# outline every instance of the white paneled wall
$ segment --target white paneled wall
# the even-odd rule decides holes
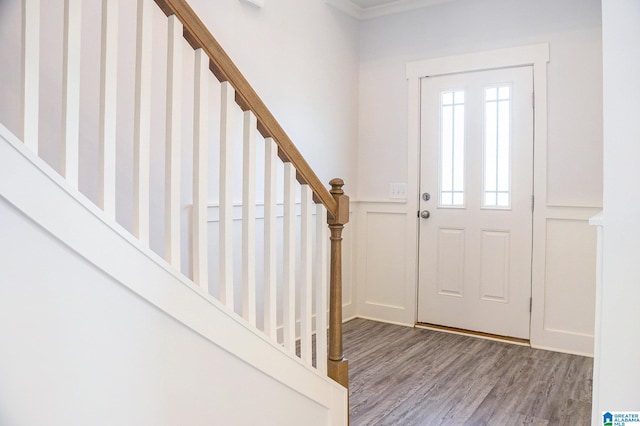
[[[593,339],[595,312],[596,230],[588,224],[588,218],[594,211],[590,209],[564,208],[572,213],[560,219],[551,217],[547,219],[545,273],[544,284],[544,294],[540,296],[542,302],[542,320],[543,334],[537,342],[538,346],[559,347],[565,342],[571,341],[576,353],[593,355]]]
[[[584,355],[593,355],[595,281],[596,230],[588,225],[588,221],[599,209],[567,206],[561,207],[547,207],[546,227],[534,235],[543,257],[535,273],[541,276],[542,286],[534,286],[531,337],[532,346]],[[408,214],[402,202],[355,202],[357,213],[355,223],[349,224],[357,226],[357,316],[412,326],[416,320],[416,254],[418,250],[415,239],[406,231],[410,222],[419,220],[412,214]]]
[[[596,250],[596,230],[588,224],[589,218],[597,213],[600,209],[568,206],[540,206],[546,211],[545,228],[534,234],[534,248],[539,254],[534,265],[534,282],[543,284],[533,286],[533,303],[531,337],[532,346],[583,355],[593,356],[595,308]]]
[[[358,307],[359,315],[369,318],[386,320],[392,322],[412,325],[414,321],[412,305],[414,291],[411,282],[412,277],[406,273],[407,263],[407,235],[405,231],[407,223],[407,216],[402,204],[394,203],[360,203],[357,220],[359,233],[361,237],[358,255],[358,270],[362,274],[358,291],[360,297]]]
[[[403,263],[395,260],[406,258],[405,248],[406,236],[401,232],[395,231],[404,227],[406,220],[406,214],[402,213],[368,211],[364,218],[364,229],[369,243],[365,258],[367,274],[364,280],[369,283],[364,294],[364,305],[383,306],[389,308],[403,309],[405,304],[405,292],[404,284],[407,280]]]
[[[543,328],[547,331],[570,334],[576,336],[593,337],[595,292],[594,284],[595,270],[595,264],[596,230],[588,225],[588,221],[583,218],[577,218],[571,219],[548,219],[547,224],[545,283]],[[583,312],[583,315],[575,315],[575,311]],[[591,349],[587,345],[586,352]]]

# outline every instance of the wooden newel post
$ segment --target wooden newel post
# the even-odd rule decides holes
[[[328,213],[328,223],[331,235],[330,278],[330,300],[329,339],[328,376],[348,389],[348,361],[343,355],[342,318],[342,233],[345,225],[349,220],[349,197],[343,192],[344,180],[337,178],[330,181],[331,189],[330,191],[337,204],[336,214]]]

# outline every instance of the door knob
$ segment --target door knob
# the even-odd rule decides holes
[[[428,219],[430,216],[430,212],[427,210],[422,210],[420,213],[420,217],[424,219]]]

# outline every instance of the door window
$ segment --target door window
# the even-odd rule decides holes
[[[440,207],[464,207],[465,203],[465,108],[465,92],[461,90],[443,91],[440,95],[440,180],[439,203]]]
[[[482,205],[486,208],[510,208],[510,201],[511,149],[511,88],[509,84],[490,87],[485,87],[484,92],[484,162],[483,166],[484,172]]]

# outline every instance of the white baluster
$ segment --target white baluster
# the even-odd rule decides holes
[[[80,90],[81,8],[81,0],[65,0],[64,9],[64,32],[63,55],[63,97],[62,122],[63,132],[62,139],[63,145],[62,168],[62,174],[70,185],[77,189],[78,185],[79,151],[79,124]]]
[[[301,359],[309,365],[312,365],[312,262],[313,233],[312,218],[312,212],[313,196],[311,188],[307,185],[302,185],[301,188],[301,276],[300,289],[300,335]]]
[[[208,69],[209,59],[203,49],[196,49],[195,54],[194,120],[193,175],[193,260],[194,282],[203,288],[208,290],[208,254],[207,250],[208,236],[207,232],[208,162],[208,80],[209,74]]]
[[[23,24],[22,36],[23,42],[22,61],[23,71],[22,88],[23,102],[22,107],[23,129],[23,141],[27,147],[37,154],[39,147],[38,137],[39,115],[39,108],[40,40],[40,0],[23,0]]]
[[[233,125],[233,109],[235,105],[235,91],[229,82],[222,82],[221,87],[221,114],[220,137],[220,200],[219,227],[220,242],[219,246],[220,258],[219,278],[220,284],[220,301],[233,310],[234,306],[233,256]]]
[[[243,176],[243,200],[242,217],[243,239],[242,259],[243,279],[243,317],[251,324],[255,326],[256,322],[256,275],[255,266],[256,248],[255,243],[256,199],[256,164],[255,137],[257,122],[255,115],[250,111],[244,111]]]
[[[290,353],[295,353],[295,307],[296,241],[295,224],[296,226],[295,196],[296,172],[294,166],[288,162],[284,164],[284,245],[283,249],[284,253],[283,258],[283,330],[284,346]]]
[[[101,66],[100,93],[99,166],[100,205],[108,217],[115,220],[116,210],[116,135],[117,91],[118,7],[118,0],[102,0]]]
[[[327,213],[323,204],[319,203],[316,206],[316,242],[314,283],[316,298],[316,357],[317,369],[323,374],[327,375],[327,327],[328,291],[328,243],[329,239],[327,221]]]
[[[276,219],[277,211],[276,201],[277,185],[277,145],[272,138],[266,138],[265,143],[264,215],[264,332],[274,340],[277,340],[277,272],[276,253],[277,231]]]
[[[133,173],[134,187],[133,195],[134,201],[134,234],[145,247],[149,245],[149,212],[150,192],[149,188],[150,170],[150,133],[151,83],[152,20],[151,0],[138,0],[135,88],[134,143],[134,169]]]
[[[181,198],[180,188],[181,158],[182,78],[182,40],[183,26],[176,16],[172,15],[168,19],[167,87],[166,110],[166,136],[165,181],[166,190],[165,203],[165,259],[180,271],[181,264],[180,218]]]

